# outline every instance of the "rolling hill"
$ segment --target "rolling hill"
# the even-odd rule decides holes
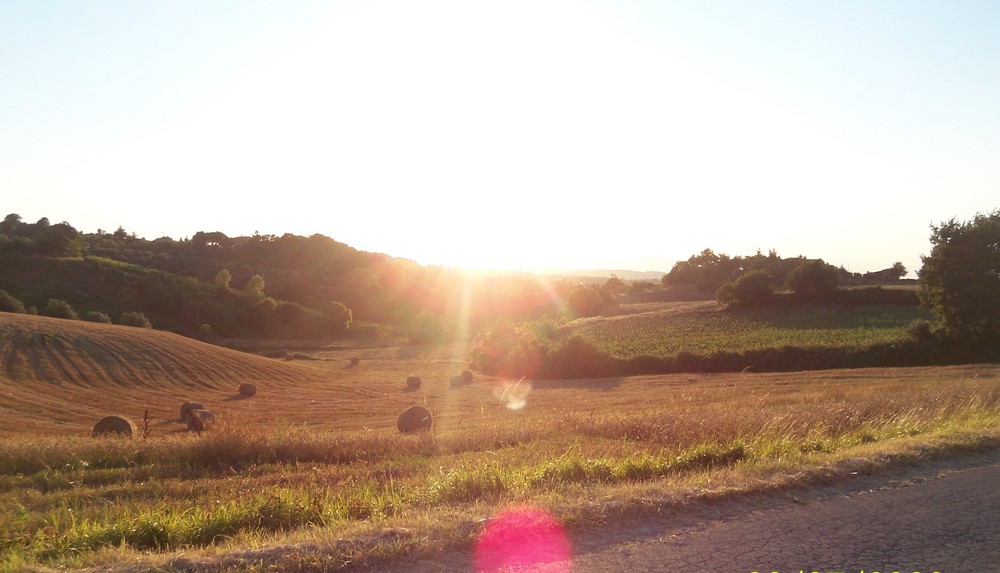
[[[0,312],[0,436],[56,435],[87,436],[96,421],[111,413],[128,417],[139,426],[148,409],[152,436],[185,432],[186,426],[179,418],[179,407],[187,400],[199,401],[216,413],[222,426],[279,429],[296,426],[325,431],[384,429],[394,431],[397,413],[414,404],[435,404],[435,417],[438,427],[458,426],[470,413],[496,407],[493,384],[474,385],[453,393],[447,379],[467,367],[467,348],[462,344],[354,347],[328,346],[311,348],[305,360],[281,360],[207,344],[172,333],[139,328]],[[421,375],[426,383],[418,392],[406,391],[403,384],[409,375]],[[259,392],[247,400],[238,395],[239,383],[254,382]]]
[[[101,416],[112,413],[125,415],[137,421],[148,407],[152,417],[161,421],[178,417],[177,408],[184,400],[204,398],[222,404],[234,404],[239,383],[252,382],[264,387],[280,389],[321,380],[317,374],[298,364],[278,361],[206,344],[168,332],[0,312],[0,427],[14,431],[59,431],[63,429],[85,430]]]

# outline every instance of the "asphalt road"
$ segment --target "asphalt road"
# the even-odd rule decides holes
[[[913,572],[968,573],[1000,573],[1000,452],[900,471],[892,475],[869,476],[834,486],[781,494],[744,502],[728,503],[696,518],[668,515],[593,532],[573,540],[573,559],[539,566],[508,569],[549,573],[661,572],[766,573],[870,573]],[[416,571],[474,571],[473,564],[422,564]]]
[[[666,531],[663,535],[613,546],[578,556],[570,570],[580,573],[604,571],[665,572],[824,572],[930,572],[953,573],[1000,572],[1000,468],[1000,464],[904,482],[898,486],[814,500],[748,514],[735,519],[713,522],[689,531]]]
[[[738,514],[681,531],[671,530],[668,518],[662,522],[664,529],[659,535],[614,545],[578,555],[570,567],[576,573],[616,571],[651,572],[816,572],[831,573],[912,572],[971,573],[1000,571],[1000,462],[993,460],[982,466],[943,469],[893,480],[873,488],[869,479],[864,488],[844,488],[830,493],[816,492],[811,499],[791,498],[791,504]]]

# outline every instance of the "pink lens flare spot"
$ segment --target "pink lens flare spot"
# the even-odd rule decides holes
[[[476,572],[481,573],[495,573],[520,570],[549,563],[544,569],[547,573],[570,573],[571,547],[564,527],[544,510],[533,507],[519,507],[502,510],[486,525],[477,542],[476,551]]]

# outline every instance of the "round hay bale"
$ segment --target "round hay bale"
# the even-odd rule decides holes
[[[408,408],[401,413],[397,418],[397,429],[404,434],[408,434],[430,430],[432,423],[432,417],[430,412],[423,406],[416,405]]]
[[[474,382],[474,378],[473,373],[467,369],[462,372],[461,376],[464,383],[469,384]]]
[[[135,432],[135,426],[133,422],[127,418],[115,415],[111,415],[103,418],[96,423],[92,429],[92,436],[96,437],[104,435],[119,435],[131,437]]]
[[[406,389],[419,389],[421,385],[422,381],[420,377],[416,376],[409,376],[406,381]]]
[[[449,386],[453,388],[461,386],[463,382],[463,378],[458,375],[454,375],[449,377]]]
[[[355,356],[350,359],[350,362],[351,366],[357,366],[360,362],[360,358],[356,356]]]
[[[197,409],[204,409],[205,407],[202,403],[198,402],[190,402],[190,401],[182,404],[180,408],[180,420],[186,420],[190,411]]]
[[[189,412],[186,420],[188,430],[199,432],[210,429],[215,424],[215,416],[211,411],[204,409],[194,409]]]
[[[246,397],[250,397],[254,396],[257,392],[257,388],[255,384],[251,383],[242,383],[239,387],[239,392],[240,396]]]

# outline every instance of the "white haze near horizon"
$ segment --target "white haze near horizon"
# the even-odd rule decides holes
[[[254,0],[113,2],[40,0],[0,4],[0,185],[5,213],[68,222],[85,233],[122,226],[140,236],[182,239],[202,230],[231,235],[321,233],[358,248],[436,265],[509,269],[600,268],[662,271],[705,248],[736,256],[774,249],[781,255],[819,257],[855,272],[884,268],[899,260],[914,272],[929,249],[930,225],[997,209],[1000,160],[1000,3],[986,1],[688,2],[517,0],[504,2],[428,1],[269,2]]]

